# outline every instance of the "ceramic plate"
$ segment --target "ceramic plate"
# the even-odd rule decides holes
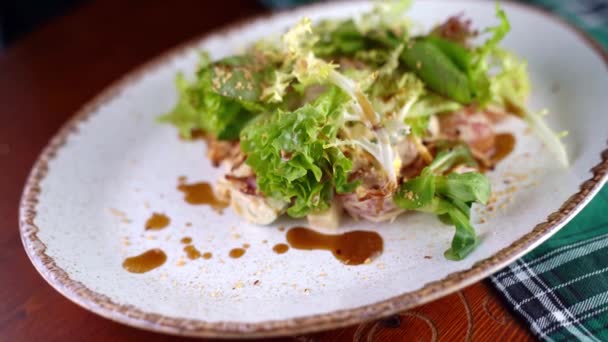
[[[255,20],[214,33],[173,51],[144,66],[109,88],[75,115],[49,144],[35,165],[25,189],[21,205],[21,229],[24,246],[35,267],[52,286],[74,302],[105,317],[144,329],[194,336],[264,336],[301,333],[342,326],[393,313],[438,298],[484,278],[529,251],[556,232],[592,198],[607,178],[608,109],[606,58],[587,38],[553,17],[520,5],[504,4],[513,28],[503,44],[528,60],[533,86],[530,108],[550,110],[547,121],[556,131],[569,130],[569,135],[564,139],[571,161],[570,168],[561,168],[537,139],[516,119],[505,122],[499,129],[516,132],[516,149],[490,174],[496,199],[489,207],[474,207],[472,219],[483,242],[462,262],[447,261],[443,256],[454,231],[430,215],[410,214],[386,224],[346,221],[342,230],[371,230],[379,232],[384,242],[384,252],[370,263],[347,267],[328,252],[290,249],[286,254],[273,253],[273,246],[287,239],[280,226],[289,227],[306,224],[298,221],[283,220],[266,228],[245,223],[228,208],[220,215],[209,206],[189,205],[177,188],[179,177],[185,176],[188,182],[214,182],[221,173],[206,160],[203,141],[183,142],[173,127],[155,123],[155,117],[171,109],[177,99],[173,81],[176,72],[194,73],[200,48],[209,51],[214,59],[227,56],[260,37],[280,32],[305,15],[314,19],[354,15],[370,8],[369,3],[351,2],[318,5]],[[422,1],[415,4],[410,15],[427,28],[454,14],[465,12],[478,28],[495,24],[494,2],[460,1]],[[168,258],[160,267],[141,274],[127,272],[122,266],[124,259],[158,247]],[[169,227],[156,231],[143,229],[154,212],[170,217]],[[190,245],[202,253],[211,252],[212,258],[189,259],[181,239],[191,237]],[[249,246],[239,259],[229,257],[230,250]]]

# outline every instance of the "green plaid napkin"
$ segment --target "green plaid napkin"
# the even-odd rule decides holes
[[[565,227],[549,240],[518,261],[491,277],[492,282],[509,304],[530,326],[535,335],[542,339],[552,341],[577,340],[599,340],[608,341],[608,214],[608,186],[605,186],[592,201]]]
[[[492,277],[491,281],[510,305],[529,325],[534,334],[540,339],[550,341],[608,341],[608,185],[604,187],[588,206],[565,227],[549,240],[527,255]],[[576,1],[538,0],[532,1],[560,15],[589,33],[608,50],[608,0],[580,0]]]

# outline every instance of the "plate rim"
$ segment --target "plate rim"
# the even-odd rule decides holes
[[[299,7],[295,10],[266,13],[236,21],[186,41],[170,49],[122,76],[86,103],[72,116],[62,126],[41,152],[29,174],[23,190],[19,206],[19,225],[21,240],[29,259],[43,278],[57,291],[76,304],[105,318],[137,328],[176,335],[221,338],[248,337],[248,338],[293,335],[338,328],[389,315],[426,303],[457,291],[494,273],[522,256],[552,236],[577,214],[595,195],[608,180],[608,145],[600,154],[600,162],[590,169],[592,176],[581,184],[578,192],[572,195],[544,221],[534,226],[532,230],[491,256],[477,262],[467,269],[451,273],[441,279],[427,283],[416,290],[408,292],[374,303],[354,308],[280,320],[272,320],[253,323],[232,321],[209,322],[201,320],[167,316],[143,311],[134,306],[117,303],[107,296],[89,289],[82,283],[71,279],[68,273],[56,264],[53,258],[46,254],[46,245],[36,236],[40,230],[35,223],[40,185],[48,172],[48,164],[65,144],[68,136],[78,132],[78,125],[88,120],[98,109],[121,93],[124,88],[141,79],[146,72],[153,70],[210,37],[219,37],[241,30],[246,26],[278,15],[332,6],[326,2]],[[502,0],[508,5],[536,13],[569,29],[603,60],[608,68],[608,53],[590,35],[556,15],[541,8],[526,4]],[[439,2],[446,0],[429,0]]]

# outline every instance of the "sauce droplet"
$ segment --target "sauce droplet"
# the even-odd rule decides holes
[[[192,238],[190,237],[185,237],[180,240],[180,242],[183,244],[190,244],[192,242]]]
[[[191,139],[194,140],[206,140],[207,138],[207,134],[202,130],[198,129],[194,129],[192,130],[191,131]]]
[[[229,255],[231,258],[235,258],[236,259],[241,257],[245,254],[246,250],[242,248],[235,248],[231,250],[230,249]]]
[[[164,264],[167,258],[166,254],[162,250],[158,249],[151,249],[139,255],[125,259],[122,265],[125,270],[132,273],[144,273],[154,269]]]
[[[285,227],[281,226],[277,229],[281,232],[285,231]]]
[[[250,246],[250,244],[246,243],[245,243],[241,246],[245,249],[248,249]]]
[[[164,214],[160,213],[153,213],[151,217],[146,221],[145,226],[145,230],[160,230],[165,228],[169,225],[170,221],[170,218]]]
[[[287,244],[281,243],[280,244],[276,244],[273,248],[273,251],[277,254],[281,254],[285,253],[289,250],[289,246]]]
[[[192,245],[187,245],[183,249],[189,259],[193,260],[197,259],[201,257],[201,253]]]
[[[495,136],[495,150],[491,158],[492,165],[498,164],[497,163],[505,158],[513,151],[515,144],[515,138],[512,134],[508,133],[500,133]]]
[[[202,256],[203,258],[209,260],[207,259],[211,259],[213,255],[211,255],[213,254],[209,252],[205,252]]]
[[[336,258],[346,265],[358,265],[368,263],[382,253],[383,249],[383,242],[382,238],[378,233],[369,231],[352,231],[337,235],[322,234],[311,229],[302,227],[294,227],[287,232],[287,241],[292,248],[303,250],[324,250],[331,251]]]
[[[208,183],[204,182],[195,183],[189,184],[184,183],[186,182],[181,181],[176,189],[184,193],[184,199],[187,203],[195,205],[203,204],[205,205],[209,205],[215,210],[221,213],[223,209],[227,207],[228,203],[222,201],[217,198],[214,193],[212,187]]]
[[[189,138],[181,134],[178,134],[179,139],[186,141],[205,140],[203,141],[208,140],[208,136],[203,130],[199,129],[191,129]]]

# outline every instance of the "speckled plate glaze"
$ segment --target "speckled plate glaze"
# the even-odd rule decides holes
[[[506,121],[499,130],[514,131],[518,139],[514,152],[490,175],[497,200],[490,207],[474,209],[473,220],[483,242],[464,262],[445,261],[443,255],[454,231],[427,214],[408,214],[389,224],[345,221],[343,230],[378,230],[384,239],[384,253],[370,264],[350,267],[340,263],[329,252],[292,250],[277,256],[271,246],[286,240],[278,226],[293,226],[302,222],[283,220],[268,227],[253,226],[240,220],[229,208],[221,216],[208,207],[187,205],[176,188],[179,175],[189,180],[214,182],[221,173],[206,160],[204,142],[181,142],[174,127],[156,124],[155,117],[171,108],[177,97],[172,81],[177,70],[192,75],[196,67],[198,49],[206,49],[215,59],[235,52],[254,39],[282,31],[304,15],[314,18],[348,16],[369,9],[369,3],[352,2],[316,5],[239,24],[184,45],[147,64],[110,87],[84,107],[52,140],[36,163],[25,188],[20,209],[20,225],[24,246],[35,267],[54,288],[76,303],[107,318],[144,329],[191,336],[235,337],[269,336],[304,333],[343,326],[389,314],[433,300],[482,279],[526,253],[556,232],[593,197],[607,179],[608,97],[608,77],[605,54],[580,33],[545,13],[515,4],[505,4],[513,29],[504,44],[528,60],[534,88],[530,103],[531,108],[548,108],[552,114],[546,118],[554,129],[570,131],[565,141],[571,160],[571,168],[560,168],[536,138],[517,120]],[[479,28],[494,24],[494,2],[460,1],[420,1],[413,6],[411,17],[428,27],[455,13],[465,12]],[[158,247],[168,255],[164,265],[145,274],[132,274],[121,268],[124,258]],[[164,213],[172,219],[168,228],[158,231],[144,231],[144,223],[154,211]],[[214,258],[189,260],[179,239],[188,236],[200,252],[211,251]],[[250,244],[244,256],[236,260],[228,257],[229,249]]]

